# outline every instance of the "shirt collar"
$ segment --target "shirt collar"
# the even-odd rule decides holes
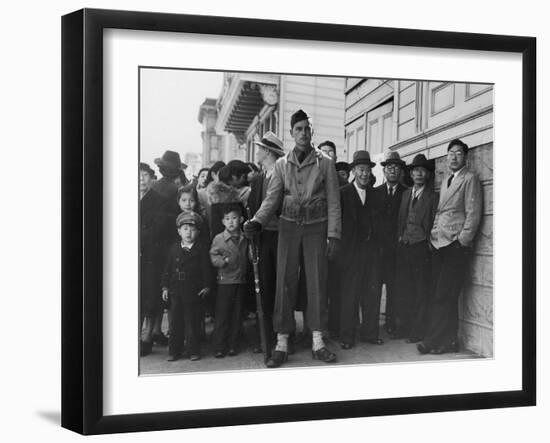
[[[226,242],[230,240],[229,239],[233,237],[227,230],[224,230],[223,233],[223,237]],[[239,241],[239,243],[242,237],[241,233],[240,232],[239,235],[234,237],[238,238]]]
[[[185,245],[182,240],[182,242],[180,242],[180,244],[183,250],[183,248],[185,248],[190,249],[188,250],[192,249],[195,243],[193,243],[189,245]]]
[[[359,193],[366,193],[366,189],[363,189],[358,186],[356,181],[354,179],[353,184]]]
[[[396,190],[398,186],[398,183],[394,184],[393,186],[391,185],[387,182],[386,181],[386,186],[388,191],[390,191],[390,189]]]
[[[465,170],[466,166],[465,164],[461,169],[458,170],[451,173],[451,175],[455,178],[463,171]]]
[[[424,185],[417,190],[413,187],[411,193],[413,199],[416,194],[416,197],[420,196],[424,190],[425,189],[425,185]]]

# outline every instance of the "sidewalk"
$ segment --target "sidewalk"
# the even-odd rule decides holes
[[[244,329],[247,343],[243,343],[240,353],[236,356],[219,359],[214,358],[209,338],[202,346],[202,359],[193,363],[188,359],[183,359],[173,362],[167,362],[167,347],[154,346],[152,354],[140,358],[140,375],[195,372],[230,371],[248,369],[255,369],[270,370],[265,367],[263,360],[263,354],[252,354],[251,349],[252,339],[254,335],[253,326],[254,320],[246,320]],[[337,354],[338,358],[336,365],[368,364],[444,360],[455,360],[477,358],[481,357],[468,351],[438,355],[427,354],[422,356],[417,350],[415,344],[408,344],[403,340],[390,340],[381,327],[381,337],[384,341],[384,345],[374,345],[366,343],[358,343],[350,350],[342,350],[338,341],[326,339],[327,347]],[[323,366],[328,364],[312,359],[310,348],[305,348],[298,343],[295,354],[291,355],[283,367],[300,367]],[[207,337],[209,337],[213,325],[207,325]]]

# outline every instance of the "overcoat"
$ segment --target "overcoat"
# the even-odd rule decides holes
[[[142,311],[142,315],[150,316],[155,315],[161,305],[160,278],[164,261],[165,245],[165,233],[167,226],[167,218],[166,201],[162,196],[151,188],[143,197],[140,201],[140,294]]]
[[[189,303],[199,303],[201,300],[198,294],[203,288],[211,287],[212,277],[208,249],[197,240],[193,246],[189,251],[185,251],[182,247],[181,243],[174,243],[170,249],[162,276],[161,284],[163,288],[168,288],[170,297],[181,297],[184,302]]]

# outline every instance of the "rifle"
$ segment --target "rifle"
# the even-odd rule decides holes
[[[259,258],[257,240],[257,236],[255,236],[249,240],[249,252],[253,267],[254,281],[254,286],[255,292],[257,321],[260,335],[260,341],[264,356],[264,364],[269,358],[271,353],[267,341],[266,337],[265,320],[262,300],[261,296],[259,264]],[[250,211],[247,207],[248,217],[249,221],[251,218]]]

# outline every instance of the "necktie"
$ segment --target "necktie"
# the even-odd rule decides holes
[[[183,247],[183,251],[186,252],[190,252],[190,248],[186,247]]]
[[[447,183],[447,187],[449,188],[451,184],[454,177],[454,174],[452,174],[448,179]]]
[[[393,187],[389,187],[389,196],[392,197],[393,195],[394,188]]]
[[[415,191],[413,195],[414,195],[412,202],[412,206],[414,207],[418,200],[418,196],[417,195]]]

